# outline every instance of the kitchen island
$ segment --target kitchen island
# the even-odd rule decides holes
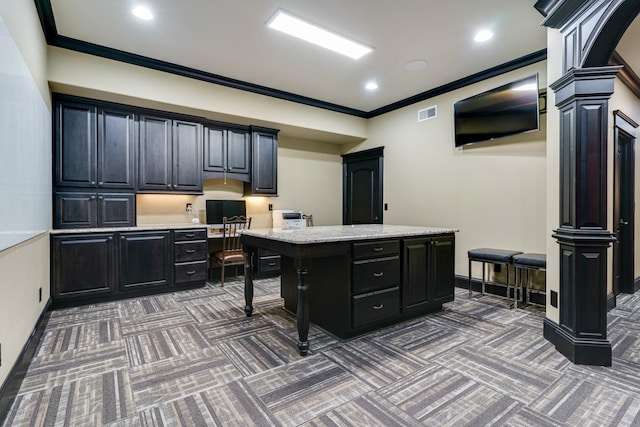
[[[284,309],[297,314],[298,348],[301,355],[306,355],[309,349],[308,334],[310,321],[340,338],[348,338],[417,316],[441,309],[443,303],[454,299],[454,265],[455,229],[397,225],[365,224],[359,225],[327,226],[292,229],[256,229],[243,231],[241,239],[246,256],[245,289],[245,314],[250,317],[253,312],[253,280],[258,249],[267,249],[281,254],[281,294],[284,299]]]

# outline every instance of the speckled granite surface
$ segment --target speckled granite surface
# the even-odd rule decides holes
[[[457,232],[459,230],[448,228],[442,228],[415,226],[376,224],[361,224],[359,225],[320,226],[292,229],[252,229],[244,231],[243,234],[256,237],[262,237],[294,244],[302,244],[359,240],[390,238],[398,238],[415,236],[445,234]]]
[[[157,230],[180,229],[205,229],[207,228],[206,224],[190,224],[168,225],[154,225],[134,226],[120,227],[98,228],[85,228],[63,229],[54,229],[50,230],[50,234],[65,234],[82,233],[105,232],[149,231]]]

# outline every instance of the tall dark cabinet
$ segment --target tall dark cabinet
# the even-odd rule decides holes
[[[277,185],[277,154],[278,144],[277,135],[278,131],[273,129],[256,127],[252,127],[252,147],[251,170],[251,181],[244,184],[244,191],[245,195],[277,195],[278,190]]]
[[[202,193],[202,170],[201,166],[202,150],[202,129],[201,124],[182,120],[177,120],[161,116],[139,115],[139,150],[140,154],[139,171],[139,190],[146,192],[161,192]]]
[[[54,228],[124,226],[135,225],[135,172],[136,158],[135,119],[133,112],[118,109],[100,104],[86,103],[57,96],[55,104],[54,133],[54,209]]]

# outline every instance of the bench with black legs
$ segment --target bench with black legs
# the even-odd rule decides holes
[[[546,271],[546,254],[532,253],[524,253],[515,255],[514,255],[512,260],[515,270],[516,291],[520,290],[522,296],[523,304],[527,304],[530,303],[531,286],[531,271]],[[526,278],[523,282],[523,272],[526,271]],[[545,293],[546,291],[546,283],[545,285]]]
[[[472,290],[471,286],[472,276],[472,262],[482,262],[482,272],[481,295],[484,295],[486,279],[485,276],[485,264],[487,263],[505,266],[507,270],[506,273],[507,290],[506,297],[507,307],[511,308],[510,297],[510,292],[511,284],[509,268],[514,256],[523,253],[518,251],[488,248],[476,248],[468,251],[469,267],[469,297],[472,297]],[[517,298],[514,292],[514,299],[518,300]]]

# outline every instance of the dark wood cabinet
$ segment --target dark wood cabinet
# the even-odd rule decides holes
[[[174,232],[174,260],[175,284],[179,285],[194,282],[201,282],[206,280],[207,276],[207,265],[208,249],[207,234],[206,230],[180,230]]]
[[[252,127],[252,138],[251,181],[243,186],[245,195],[277,195],[277,153],[278,149],[277,130],[264,128]]]
[[[419,311],[427,307],[441,305],[454,299],[454,236],[438,236],[436,237],[408,239],[403,239],[403,275],[402,294],[403,308],[404,312]]]
[[[116,256],[116,249],[114,233],[93,233],[76,235],[52,236],[51,261],[51,276],[52,298],[57,301],[77,298],[84,298],[100,296],[112,293],[116,287],[116,273],[117,269]]]
[[[54,171],[56,187],[126,189],[134,190],[135,186],[135,151],[134,116],[132,112],[62,99],[56,103],[56,115],[54,123]]]
[[[139,151],[140,155],[139,168],[139,190],[147,192],[169,192],[202,193],[201,142],[201,124],[157,116],[141,114],[139,118]]]
[[[228,126],[208,124],[204,129],[204,159],[203,168],[205,172],[205,178],[229,178],[241,180],[247,182],[250,180],[250,158],[251,138],[248,128],[233,128]]]
[[[118,227],[135,225],[135,193],[111,193],[96,191],[83,191],[73,192],[54,192],[54,228],[84,228],[107,227]]]
[[[256,276],[260,277],[264,277],[273,276],[280,274],[281,262],[281,256],[276,252],[265,249],[259,248],[257,251],[257,265]]]
[[[132,232],[120,232],[120,289],[128,289],[147,287],[165,287],[173,284],[173,268],[170,231]]]

